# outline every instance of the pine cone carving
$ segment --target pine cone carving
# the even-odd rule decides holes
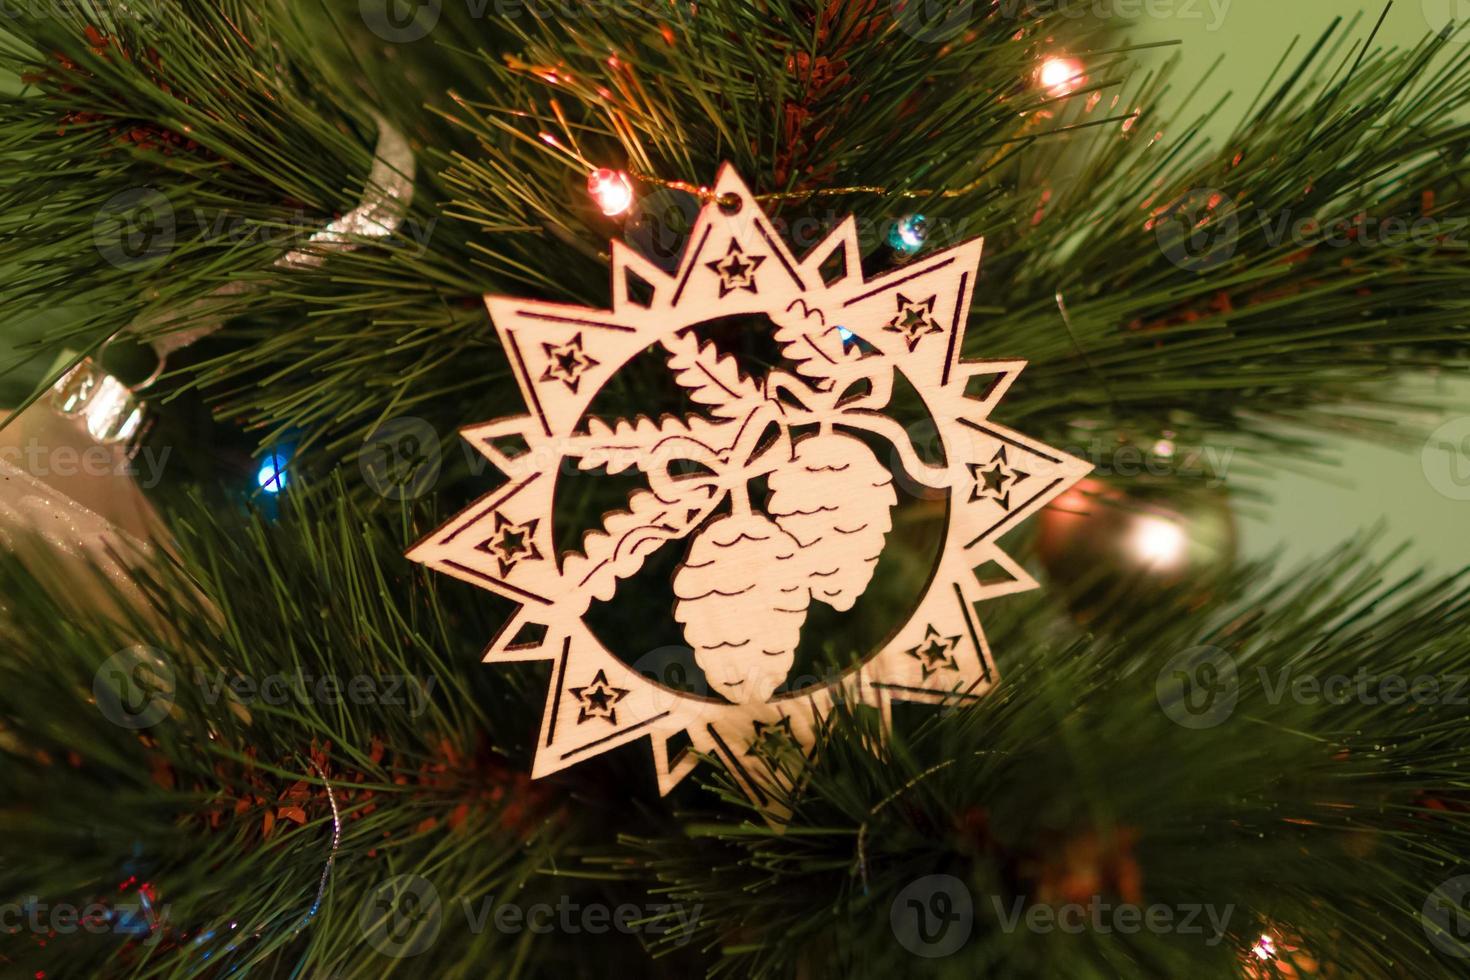
[[[850,609],[869,584],[892,523],[891,511],[897,500],[892,476],[862,441],[843,433],[822,432],[797,442],[792,464],[776,470],[769,479],[770,496],[766,507],[777,523],[801,545],[811,596],[842,612]]]
[[[734,703],[762,703],[768,700],[790,673],[810,600],[799,543],[770,519],[760,514],[734,513],[713,521],[692,540],[687,557],[672,580],[677,600],[674,612],[699,665],[716,691]]]

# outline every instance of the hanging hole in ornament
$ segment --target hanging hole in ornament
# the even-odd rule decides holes
[[[734,215],[739,213],[743,206],[743,201],[740,196],[732,192],[727,192],[716,197],[716,204],[721,212],[726,215]]]

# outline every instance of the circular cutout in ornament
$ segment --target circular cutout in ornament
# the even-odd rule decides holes
[[[781,677],[772,665],[768,678],[778,684],[760,700],[794,696],[831,682],[872,654],[875,639],[894,633],[915,610],[938,556],[947,517],[947,501],[913,495],[889,443],[863,430],[817,417],[805,403],[822,394],[806,382],[776,371],[779,391],[768,388],[773,367],[782,361],[778,323],[763,315],[726,317],[689,326],[678,342],[699,344],[706,357],[721,360],[752,394],[783,401],[780,423],[788,429],[792,455],[743,484],[745,510],[776,525],[770,542],[795,540],[803,563],[777,561],[760,568],[759,579],[775,581],[785,574],[812,596],[794,648],[775,659],[788,668]],[[670,690],[737,701],[743,684],[738,674],[726,688],[709,678],[742,669],[738,634],[699,648],[698,637],[724,628],[710,621],[723,615],[737,632],[761,621],[764,615],[738,616],[742,603],[756,601],[699,591],[700,576],[716,577],[722,593],[733,591],[724,571],[741,566],[740,549],[759,549],[750,539],[720,549],[713,523],[734,510],[728,497],[701,527],[648,553],[639,571],[617,583],[615,596],[590,604],[584,622],[611,654],[635,668],[649,650],[685,650],[680,668],[671,672]],[[615,426],[619,418],[658,420],[667,427],[681,427],[690,417],[718,427],[728,403],[714,400],[720,389],[681,388],[662,348],[635,354],[593,397],[575,431]],[[598,530],[604,513],[621,507],[632,491],[651,489],[635,458],[594,460],[595,468],[564,464],[558,469],[553,538],[558,554],[580,549],[585,534]],[[935,430],[915,389],[896,372],[894,385],[908,392],[896,417],[907,433]],[[673,458],[667,462],[675,478],[715,472],[699,461]],[[870,383],[855,393],[848,409],[856,412],[874,387]],[[853,547],[871,557],[847,567],[843,562]],[[703,548],[717,556],[712,565],[689,557]],[[884,548],[889,533],[902,534],[902,547]],[[649,610],[673,609],[674,616],[649,615]]]

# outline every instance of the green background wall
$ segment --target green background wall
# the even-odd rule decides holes
[[[1289,460],[1274,477],[1246,480],[1270,495],[1270,504],[1242,508],[1242,543],[1246,554],[1259,555],[1279,550],[1291,561],[1313,558],[1360,530],[1383,524],[1380,553],[1406,541],[1411,548],[1402,565],[1425,564],[1446,572],[1470,564],[1470,378],[1443,376],[1418,379],[1405,386],[1405,394],[1422,401],[1432,397],[1455,407],[1426,413],[1420,421],[1425,431],[1440,430],[1437,438],[1394,449],[1346,438],[1328,438],[1322,444],[1342,465],[1305,473],[1288,471]],[[1301,35],[1296,50],[1301,53],[1334,18],[1360,16],[1356,36],[1366,36],[1386,5],[1324,0],[1213,0],[1100,0],[1101,9],[1134,18],[1134,38],[1141,41],[1179,40],[1186,60],[1176,88],[1184,88],[1223,54],[1224,61],[1214,75],[1217,87],[1236,93],[1223,113],[1209,123],[1205,132],[1221,140],[1264,84],[1292,38]],[[1470,22],[1470,0],[1399,0],[1390,10],[1377,39],[1383,45],[1408,46],[1453,19]]]

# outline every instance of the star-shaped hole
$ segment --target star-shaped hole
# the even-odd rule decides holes
[[[732,238],[726,256],[704,264],[720,276],[720,295],[721,299],[735,290],[745,290],[753,293],[757,292],[755,273],[767,256],[757,255],[748,255],[744,253],[738,241]]]
[[[580,702],[578,725],[592,718],[603,718],[616,726],[617,721],[615,705],[629,693],[628,689],[617,688],[611,685],[603,670],[598,670],[590,684],[570,689],[571,695]]]
[[[509,575],[512,569],[522,561],[540,559],[542,556],[535,544],[534,537],[539,518],[520,524],[511,521],[498,511],[494,516],[494,528],[490,538],[480,544],[479,549],[491,555],[497,560],[502,576]]]
[[[1005,447],[1001,447],[991,461],[983,464],[975,463],[968,464],[971,476],[976,481],[969,500],[992,499],[1007,511],[1010,507],[1010,493],[1015,485],[1027,479],[1029,475],[1010,466],[1007,460]]]
[[[772,763],[793,750],[800,751],[792,729],[791,718],[783,715],[778,722],[753,721],[753,736],[746,754]]]
[[[913,301],[900,292],[897,296],[898,309],[894,317],[883,329],[900,335],[905,341],[911,353],[915,350],[919,342],[929,335],[943,332],[943,328],[932,315],[937,297],[932,295],[921,301]]]
[[[961,638],[959,635],[945,637],[940,635],[933,625],[928,625],[923,641],[907,651],[907,655],[919,660],[924,679],[941,670],[959,670],[954,657],[954,652]]]
[[[587,355],[583,348],[582,334],[578,333],[564,344],[542,343],[547,360],[547,365],[541,377],[542,381],[558,380],[564,383],[573,393],[577,392],[582,376],[591,368],[597,366],[599,362]]]

